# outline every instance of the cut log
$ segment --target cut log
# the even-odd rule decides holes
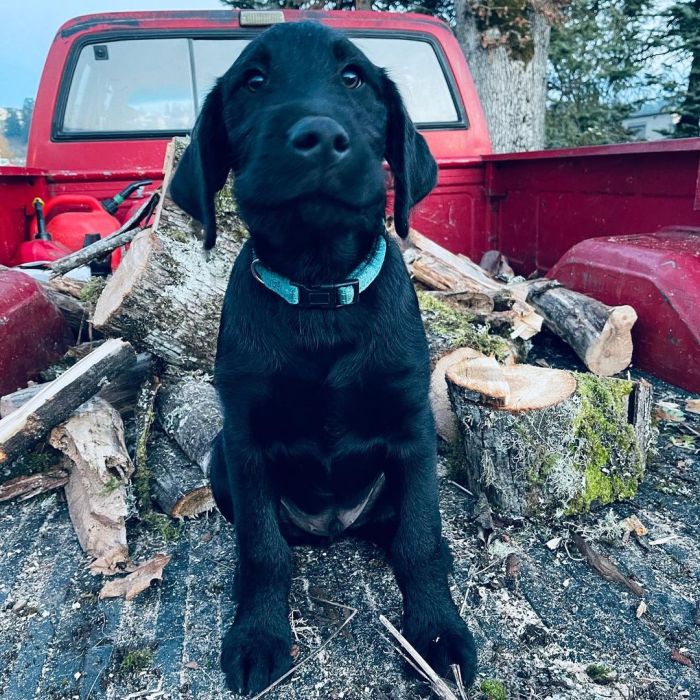
[[[164,513],[176,518],[194,517],[215,507],[210,486],[200,467],[189,459],[172,439],[161,433],[154,434],[148,447],[147,465],[150,474],[151,494]]]
[[[223,426],[223,418],[219,401],[214,387],[207,382],[190,378],[185,378],[163,386],[156,400],[156,410],[159,421],[164,430],[179,446],[188,457],[199,466],[204,474],[208,474],[211,443]]]
[[[135,362],[135,353],[130,344],[119,339],[110,339],[67,370],[59,377],[48,384],[23,406],[0,421],[0,464],[10,460],[28,449],[41,439],[53,427],[70,416],[72,412],[98,391],[102,385],[116,376]]]
[[[214,361],[220,314],[231,268],[247,234],[244,226],[237,214],[228,183],[217,197],[217,218],[219,230],[216,246],[206,258],[198,239],[199,225],[177,207],[167,195],[161,199],[152,228],[138,234],[99,298],[93,316],[93,324],[99,329],[116,328],[122,336],[173,365],[184,368],[211,370]],[[187,139],[175,139],[167,150],[164,181],[165,190],[175,166],[187,144]]]
[[[651,437],[651,390],[645,383],[605,378],[527,365],[504,367],[468,359],[449,367],[446,375],[451,402],[458,417],[465,457],[456,468],[455,478],[474,492],[484,492],[495,511],[513,517],[579,513],[587,511],[594,504],[603,504],[633,496],[643,476]]]
[[[63,257],[51,263],[50,267],[54,275],[63,275],[70,271],[103,257],[118,248],[131,242],[139,231],[138,224],[147,219],[153,211],[159,199],[159,193],[154,192],[122,226],[111,234],[88,246]]]
[[[527,290],[527,299],[544,318],[548,328],[570,345],[589,370],[601,376],[610,376],[623,370],[631,363],[633,348],[631,330],[637,319],[636,311],[629,305],[611,307],[585,295],[570,290],[550,280],[537,280],[525,283],[523,287]]]
[[[96,395],[115,407],[123,416],[131,414],[134,410],[138,387],[153,373],[153,363],[152,356],[148,353],[139,353],[134,364],[119,374],[111,381],[101,387]],[[33,385],[4,396],[0,398],[0,418],[4,418],[14,411],[18,409],[42,390],[51,382]]]
[[[70,517],[82,549],[95,560],[89,565],[91,573],[114,573],[129,562],[125,523],[128,514],[126,486],[134,469],[125,445],[123,424],[118,412],[102,399],[95,398],[82,406],[63,424],[52,430],[49,443],[67,456],[69,479],[65,488]]]
[[[0,484],[0,502],[17,498],[21,501],[26,500],[35,496],[64,486],[68,480],[68,472],[59,468],[54,468],[43,472],[27,475],[17,477]]]
[[[430,387],[430,400],[437,433],[442,439],[449,443],[455,443],[459,437],[459,429],[457,419],[451,405],[445,376],[447,369],[458,362],[479,357],[484,357],[479,351],[472,348],[457,348],[438,359],[431,374]]]

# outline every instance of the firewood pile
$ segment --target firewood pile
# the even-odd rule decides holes
[[[204,257],[197,223],[181,212],[167,196],[167,184],[187,142],[176,138],[166,152],[164,189],[144,203],[142,210],[113,235],[52,265],[53,275],[44,290],[65,315],[77,341],[53,380],[20,388],[0,400],[0,499],[25,498],[63,487],[76,534],[96,573],[131,572],[159,578],[165,564],[136,566],[130,561],[125,522],[137,512],[142,519],[159,512],[173,518],[193,517],[215,507],[207,479],[209,448],[223,421],[211,380],[219,319],[230,270],[247,234],[226,186],[216,203],[219,234],[216,247]],[[651,438],[651,394],[645,382],[608,378],[629,366],[632,353],[631,329],[637,317],[632,307],[612,307],[567,289],[552,280],[516,278],[504,257],[491,251],[480,266],[413,231],[402,245],[407,267],[416,284],[432,358],[431,400],[441,441],[451,449],[454,479],[473,491],[485,494],[493,509],[511,516],[549,516],[584,512],[595,502],[608,502],[633,495],[642,475]],[[573,348],[589,372],[577,373],[526,364],[528,348],[545,326]],[[127,243],[129,248],[117,270],[106,280],[79,282],[66,273]],[[42,470],[31,468],[29,456],[49,445],[60,453],[60,462]]]

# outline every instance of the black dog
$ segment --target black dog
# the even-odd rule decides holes
[[[396,231],[407,235],[409,209],[434,187],[437,170],[423,137],[417,133],[391,80],[342,35],[313,22],[277,25],[253,40],[208,96],[170,189],[174,201],[205,226],[205,248],[214,246],[216,231],[213,198],[233,169],[235,197],[251,236],[234,264],[221,319],[215,378],[226,420],[212,452],[211,480],[216,502],[227,519],[236,521],[239,558],[237,576],[238,607],[234,623],[224,638],[221,663],[231,689],[255,694],[288,670],[291,664],[288,600],[292,570],[291,543],[330,540],[348,529],[386,544],[404,600],[403,633],[441,674],[456,662],[466,682],[473,680],[476,660],[474,640],[451,599],[447,579],[451,559],[441,536],[436,473],[436,440],[428,396],[429,358],[416,297],[398,248],[384,233],[386,186],[383,159],[387,159],[394,176]]]

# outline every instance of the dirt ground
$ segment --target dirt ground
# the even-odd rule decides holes
[[[479,645],[480,672],[470,698],[564,700],[606,698],[662,700],[700,696],[700,415],[686,414],[684,422],[661,421],[657,449],[636,499],[551,525],[497,522],[487,546],[471,516],[475,500],[441,476],[441,503],[445,532],[455,558],[452,592]],[[216,513],[161,531],[133,522],[128,533],[135,561],[161,551],[173,555],[161,582],[129,602],[96,598],[103,581],[85,571],[86,561],[75,539],[62,494],[53,494],[26,502],[0,505],[0,699],[19,700],[157,698],[179,700],[209,700],[235,697],[223,690],[218,664],[221,635],[233,617],[232,581],[236,554],[233,529]],[[411,678],[378,618],[381,613],[400,627],[400,595],[383,553],[372,545],[348,538],[328,548],[296,548],[292,599],[295,660],[300,663],[338,629],[353,608],[358,613],[321,653],[302,664],[286,684],[268,694],[269,699],[415,700],[431,697],[427,684]],[[645,588],[643,598],[598,576],[582,559],[568,537],[573,527],[585,533],[594,547]],[[576,361],[551,339],[542,339],[531,358],[544,357],[553,366],[573,366]],[[634,513],[646,527],[649,534],[623,541],[620,520]],[[684,405],[685,394],[655,380],[655,399]],[[507,578],[504,561],[511,552],[517,556],[519,576]],[[557,536],[562,542],[553,550],[544,545]]]

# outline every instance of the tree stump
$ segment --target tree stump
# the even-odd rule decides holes
[[[643,476],[652,436],[650,415],[651,391],[647,383],[613,379],[528,365],[500,366],[494,361],[468,359],[449,368],[446,375],[451,402],[459,421],[464,457],[455,468],[454,477],[473,491],[485,493],[494,510],[510,517],[568,515],[589,511],[592,505],[633,497]]]

